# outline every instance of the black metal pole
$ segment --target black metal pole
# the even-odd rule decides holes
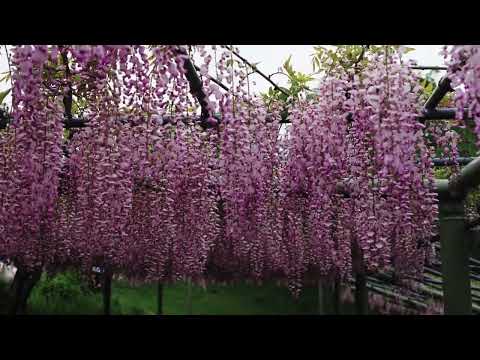
[[[318,310],[317,310],[319,315],[323,315],[324,313],[324,308],[323,289],[323,285],[321,281],[319,280],[317,283],[317,287],[318,305]]]
[[[157,315],[163,315],[163,286],[162,282],[158,281],[157,288]]]
[[[447,70],[447,67],[437,66],[410,66],[411,69],[420,70]]]
[[[333,284],[333,313],[336,315],[340,315],[341,311],[340,310],[340,299],[341,283],[339,279],[337,278],[336,278]]]
[[[104,269],[103,284],[103,301],[104,315],[110,315],[111,313],[111,290],[112,274],[110,270],[106,268]]]
[[[336,304],[336,285],[334,280],[330,279],[323,279],[318,282],[318,311],[320,315],[329,315],[336,314],[338,310],[338,306]]]
[[[432,163],[436,166],[446,166],[458,164],[461,165],[467,165],[471,162],[477,158],[474,157],[460,157],[455,160],[448,158],[434,158]]]
[[[189,279],[187,283],[187,302],[186,311],[188,315],[192,315],[192,281]]]

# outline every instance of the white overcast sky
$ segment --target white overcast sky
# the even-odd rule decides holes
[[[294,69],[306,73],[312,73],[311,55],[313,52],[313,45],[239,45],[240,54],[251,63],[259,63],[257,66],[262,72],[268,75],[276,72],[290,55],[292,56],[291,61]],[[417,49],[405,56],[416,60],[419,65],[440,66],[445,62],[439,53],[444,45],[406,45]],[[250,79],[257,84],[252,87],[258,92],[265,92],[271,85],[256,73]],[[4,47],[2,44],[0,54],[0,72],[4,72],[8,70]],[[281,86],[286,85],[287,81],[286,77],[278,74],[271,79]],[[11,85],[0,82],[0,92]]]
[[[286,59],[291,55],[291,64],[295,70],[305,73],[312,73],[312,68],[311,55],[314,51],[312,45],[240,45],[238,47],[242,56],[251,62],[261,62],[257,66],[259,70],[268,75],[276,72],[278,68],[282,66]],[[405,55],[406,58],[416,60],[419,65],[430,66],[441,66],[445,64],[443,58],[439,53],[442,49],[444,45],[405,45],[416,49]],[[256,90],[262,92],[266,91],[271,86],[267,81],[257,74],[251,76],[256,83]],[[280,86],[286,85],[288,80],[285,76],[277,75],[271,79]]]

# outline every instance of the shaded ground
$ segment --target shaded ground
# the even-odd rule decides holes
[[[286,288],[268,284],[260,286],[245,284],[227,286],[219,285],[212,285],[204,289],[192,285],[191,309],[193,315],[264,315],[315,314],[317,310],[317,288],[306,288],[298,300],[294,299]],[[29,300],[28,314],[102,314],[102,298],[99,292],[83,292],[76,290],[75,285],[80,289],[80,284],[71,285],[72,280],[64,281],[58,281],[52,285],[48,280],[42,279],[40,284],[36,286]],[[123,281],[114,281],[112,288],[112,314],[154,315],[156,311],[157,297],[157,290],[155,285],[146,285],[134,287]],[[172,285],[165,285],[164,290],[164,315],[184,315],[189,313],[187,296],[188,292],[188,284],[179,283]],[[8,301],[6,292],[7,286],[4,282],[0,287],[0,313],[6,313]]]

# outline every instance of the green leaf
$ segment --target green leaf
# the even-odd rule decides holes
[[[290,65],[290,63],[292,55],[290,55],[286,61],[285,60],[284,67],[289,67]]]
[[[10,93],[11,89],[11,88],[8,89],[2,92],[0,92],[0,104],[2,104],[9,93]]]
[[[257,66],[262,62],[257,62],[255,63],[251,63],[251,67],[256,70],[257,70]]]
[[[292,55],[290,55],[286,62],[285,62],[283,66],[284,68],[287,72],[290,77],[294,76],[294,72],[292,67],[290,63]]]
[[[10,72],[7,71],[7,72],[1,74],[5,74],[5,76],[3,76],[0,80],[0,82],[6,82],[10,80]]]

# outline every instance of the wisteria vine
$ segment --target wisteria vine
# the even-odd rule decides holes
[[[0,136],[0,253],[17,266],[59,268],[73,265],[87,272],[97,265],[136,281],[219,280],[285,280],[294,294],[298,294],[306,278],[344,279],[361,270],[372,274],[392,266],[398,275],[419,273],[429,255],[438,212],[433,185],[432,152],[425,140],[424,126],[416,120],[420,110],[418,79],[398,54],[380,53],[372,56],[363,72],[352,74],[333,71],[321,81],[316,97],[291,102],[288,109],[290,123],[286,129],[280,126],[280,110],[251,94],[249,74],[233,62],[229,50],[214,48],[217,80],[226,80],[232,90],[223,92],[205,76],[214,59],[204,46],[194,47],[203,62],[200,67],[206,98],[199,109],[191,93],[184,64],[189,51],[179,46],[16,46],[13,53],[14,121]],[[480,128],[478,97],[479,54],[475,46],[453,50],[452,66],[463,65],[453,78],[454,83],[466,83],[464,92],[456,98],[461,107],[467,102]],[[83,112],[88,126],[67,136],[63,132],[65,98],[71,97],[85,101]],[[192,121],[200,115],[210,126]]]

